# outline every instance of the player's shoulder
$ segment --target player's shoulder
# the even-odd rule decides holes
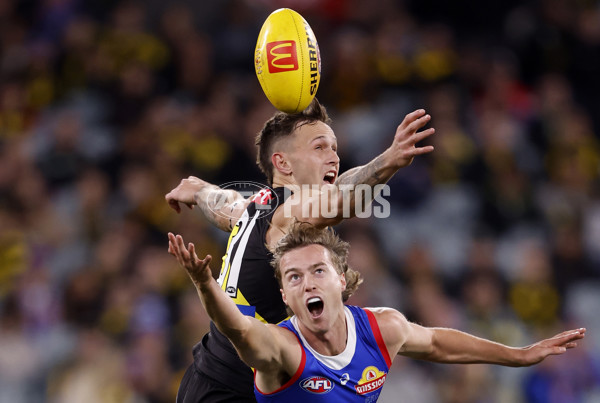
[[[275,324],[266,324],[274,338],[274,341],[278,343],[279,345],[284,347],[284,349],[288,349],[292,352],[300,348],[301,342],[297,335],[288,327]]]
[[[383,340],[391,357],[395,356],[405,342],[410,333],[410,324],[404,315],[400,312],[391,308],[365,308],[373,313]]]
[[[404,329],[408,322],[406,318],[402,313],[395,309],[387,307],[369,307],[364,309],[371,312],[375,318],[382,332],[384,328],[394,331],[400,330]]]

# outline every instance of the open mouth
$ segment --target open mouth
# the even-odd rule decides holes
[[[336,174],[334,171],[330,171],[325,174],[324,179],[323,177],[324,182],[331,184],[334,184],[336,178]]]
[[[324,305],[322,300],[318,297],[311,297],[307,302],[307,307],[312,317],[315,318],[319,317],[323,312],[323,309]]]

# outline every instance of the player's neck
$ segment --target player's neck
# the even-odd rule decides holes
[[[295,179],[293,175],[286,176],[280,175],[275,175],[273,179],[272,187],[274,188],[281,187],[293,188],[298,187],[298,184]]]
[[[345,312],[342,309],[340,315],[338,315],[330,328],[324,332],[312,332],[300,323],[300,329],[304,337],[308,343],[314,350],[323,355],[330,356],[340,355],[345,349],[346,347],[348,335]]]

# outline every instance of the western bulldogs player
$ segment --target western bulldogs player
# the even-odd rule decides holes
[[[433,146],[416,147],[416,143],[435,133],[433,128],[420,131],[431,119],[422,109],[408,114],[398,127],[391,146],[367,165],[354,168],[338,178],[339,162],[336,137],[330,126],[330,120],[324,107],[315,99],[307,109],[299,114],[277,113],[267,121],[257,137],[257,162],[272,188],[266,188],[251,198],[245,199],[236,191],[220,188],[195,177],[186,178],[166,196],[167,203],[179,213],[181,203],[191,208],[196,204],[208,220],[220,229],[231,232],[219,277],[217,282],[242,313],[265,323],[278,323],[288,317],[270,262],[272,249],[296,220],[310,223],[320,228],[338,224],[344,217],[344,209],[354,216],[354,186],[361,184],[373,186],[387,182],[397,170],[410,164],[416,155],[432,152]],[[254,402],[252,371],[239,358],[231,344],[212,323],[210,331],[193,349],[194,362],[187,370],[180,385],[177,398],[177,403],[214,402]],[[327,211],[338,210],[334,217],[326,218],[319,212],[322,205]],[[344,200],[351,202],[350,208],[343,209]],[[343,190],[339,185],[350,185]],[[372,200],[363,200],[364,206]]]
[[[377,400],[394,356],[399,355],[442,363],[485,363],[516,367],[537,364],[550,355],[559,355],[574,347],[585,334],[584,328],[567,331],[523,348],[513,348],[448,328],[427,328],[410,322],[399,312],[390,308],[362,308],[344,305],[344,301],[356,290],[360,282],[360,276],[347,266],[348,244],[340,240],[332,231],[319,229],[309,224],[295,224],[275,249],[273,265],[281,287],[282,299],[295,315],[279,325],[266,324],[249,316],[244,316],[212,277],[209,265],[211,257],[199,260],[193,244],[185,245],[181,236],[169,233],[169,251],[188,272],[209,315],[220,331],[230,339],[244,362],[255,369],[255,394],[258,402],[302,403],[307,402],[372,402]]]

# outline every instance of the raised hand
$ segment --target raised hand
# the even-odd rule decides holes
[[[165,195],[165,198],[171,208],[173,208],[179,214],[181,210],[179,203],[187,205],[191,210],[195,204],[196,206],[195,193],[207,186],[207,182],[193,176],[189,177],[181,180],[180,184],[175,188]]]
[[[392,145],[389,150],[393,155],[394,164],[398,168],[402,168],[411,164],[415,156],[432,152],[435,148],[430,145],[422,147],[417,147],[416,144],[435,133],[435,128],[430,128],[422,131],[418,131],[426,125],[431,120],[431,116],[427,114],[424,109],[420,109],[408,114],[397,128]]]
[[[193,282],[198,285],[212,280],[212,273],[209,264],[212,258],[209,254],[203,260],[199,259],[195,251],[195,247],[193,243],[189,243],[187,247],[185,246],[182,236],[168,232],[169,244],[168,252],[172,255],[175,256],[178,262],[186,271]]]

